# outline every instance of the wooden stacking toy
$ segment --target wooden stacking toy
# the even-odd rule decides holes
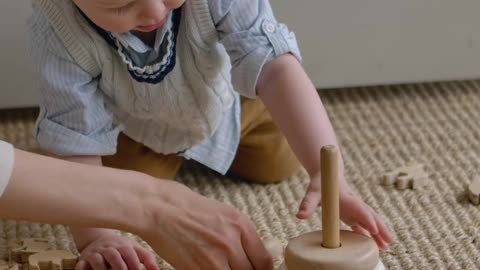
[[[284,253],[285,263],[281,266],[280,270],[381,270],[385,269],[383,264],[379,258],[379,251],[375,242],[370,238],[350,231],[340,230],[339,191],[339,155],[335,146],[326,146],[321,149],[322,194],[322,223],[323,231],[318,231],[304,234],[290,240]]]

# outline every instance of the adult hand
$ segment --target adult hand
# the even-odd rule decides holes
[[[178,270],[189,270],[193,269],[204,270],[273,270],[273,261],[256,232],[254,226],[246,216],[234,208],[195,193],[186,187],[172,182],[172,187],[167,198],[161,206],[154,202],[151,208],[159,210],[153,212],[153,223],[142,236],[162,258],[171,264]]]

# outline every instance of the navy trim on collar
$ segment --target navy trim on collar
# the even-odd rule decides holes
[[[159,83],[172,71],[176,64],[176,44],[181,21],[182,7],[173,10],[172,19],[173,24],[171,29],[174,36],[173,39],[173,45],[171,49],[171,53],[166,65],[165,68],[161,68],[158,72],[151,74],[141,74],[127,67],[130,74],[135,80],[139,82],[143,82],[153,84]],[[110,32],[106,31],[98,26],[94,23],[79,9],[78,10],[83,16],[96,32],[112,47],[117,51],[124,48],[119,48],[117,45],[116,39],[112,36]]]

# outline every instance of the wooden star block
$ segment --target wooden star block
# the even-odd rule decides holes
[[[76,264],[78,260],[78,256],[75,255],[69,251],[61,250],[50,250],[48,251],[44,251],[30,256],[28,260],[29,270],[66,270],[75,269]]]
[[[0,270],[19,270],[19,265],[17,263],[10,261],[0,260]]]
[[[424,187],[428,182],[428,175],[425,171],[423,164],[411,164],[386,173],[382,178],[382,185],[389,186],[395,186],[397,189],[402,190],[410,188],[411,189],[419,189]]]
[[[16,262],[22,264],[27,263],[30,255],[38,253],[50,249],[50,247],[47,239],[39,238],[30,238],[19,241],[19,243],[13,247],[11,247],[11,251],[12,259]]]
[[[469,200],[472,204],[477,205],[479,205],[480,203],[480,177],[476,177],[469,186],[467,191]]]

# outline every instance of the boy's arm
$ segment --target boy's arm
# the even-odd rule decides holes
[[[28,25],[31,46],[33,88],[39,95],[40,112],[35,127],[35,135],[38,146],[46,152],[60,156],[75,156],[112,155],[116,149],[117,137],[121,128],[113,123],[113,115],[106,105],[106,96],[99,84],[100,74],[91,74],[76,61],[52,27],[47,17],[40,10],[34,9]]]
[[[257,85],[258,94],[271,114],[273,119],[282,131],[294,152],[307,171],[312,180],[298,215],[303,218],[310,216],[319,204],[320,198],[320,149],[326,145],[335,145],[339,149],[336,137],[333,128],[318,94],[313,84],[304,71],[300,63],[292,55],[286,54],[266,64],[261,73]],[[348,190],[348,185],[343,176],[343,159],[340,163],[341,176],[340,185],[342,190]]]
[[[338,145],[334,131],[325,109],[313,84],[296,58],[289,54],[286,54],[277,58],[264,66],[260,75],[257,85],[257,92],[271,114],[273,119],[285,135],[289,143],[311,178],[311,182],[300,208],[298,218],[309,218],[321,201],[320,157],[320,149],[326,145]],[[343,161],[340,165],[341,175],[341,196],[340,203],[342,220],[358,232],[371,235],[377,242],[380,248],[386,248],[392,240],[388,230],[379,216],[366,204],[353,194],[343,175]]]
[[[35,90],[40,94],[40,112],[35,129],[37,143],[45,151],[58,157],[62,156],[79,155],[87,157],[64,158],[64,159],[92,165],[101,165],[100,155],[106,155],[114,153],[116,147],[117,137],[120,129],[113,124],[112,114],[105,106],[105,96],[99,87],[98,77],[91,74],[81,66],[69,52],[63,42],[55,32],[46,16],[34,8],[29,24],[29,28],[32,62],[32,72]],[[85,230],[72,227],[72,233],[79,249],[96,237],[101,229]],[[105,233],[115,233],[106,229]]]
[[[284,133],[290,145],[305,168],[311,177],[320,172],[320,148],[326,145],[333,145],[338,146],[334,131],[320,98],[314,86],[304,71],[297,59],[291,55],[285,54],[265,65],[259,78],[257,86],[258,94],[272,115],[276,123]]]

